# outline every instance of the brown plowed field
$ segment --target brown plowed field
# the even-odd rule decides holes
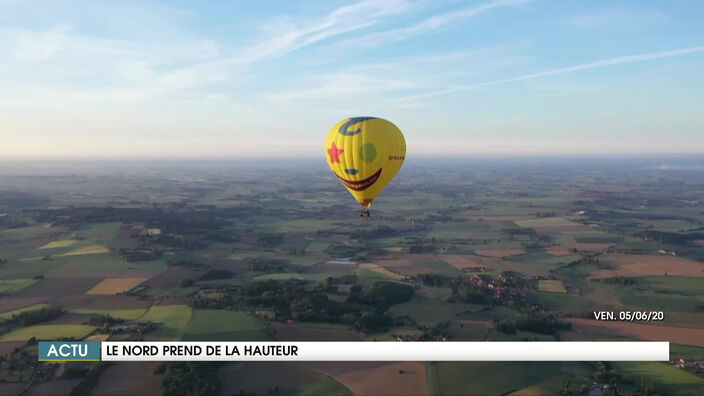
[[[22,308],[38,304],[48,302],[50,298],[44,297],[36,297],[16,298],[12,297],[10,298],[0,298],[0,313],[11,311]]]
[[[401,258],[400,259],[380,260],[376,261],[375,263],[380,266],[389,269],[390,271],[404,275],[412,276],[421,273],[436,273],[439,271],[427,267],[415,262],[411,259]],[[439,258],[435,258],[435,260],[439,260]]]
[[[25,388],[26,384],[22,382],[0,382],[0,395],[19,395]]]
[[[66,395],[70,394],[72,389],[82,380],[77,378],[75,379],[61,379],[44,382],[38,382],[32,387],[29,393],[30,396],[43,396]]]
[[[4,356],[9,354],[13,352],[15,348],[21,348],[25,346],[27,342],[21,341],[7,341],[5,342],[0,342],[0,356]]]
[[[181,305],[192,306],[194,300],[190,298],[182,297],[184,298],[178,298],[175,297],[171,298],[165,298],[161,300],[157,303],[161,306],[170,305]]]
[[[704,263],[678,257],[666,255],[640,255],[618,254],[608,254],[599,257],[602,263],[612,262],[617,264],[619,268],[612,270],[604,269],[596,271],[590,274],[591,279],[607,278],[616,276],[631,277],[657,275],[685,276],[704,277]]]
[[[98,309],[125,309],[148,308],[153,304],[153,301],[147,300],[139,300],[137,297],[124,295],[89,295],[83,294],[81,295],[65,296],[56,300],[56,304],[69,308]]]
[[[37,297],[46,296],[51,297],[85,293],[103,280],[99,278],[44,278],[16,293],[16,297]]]
[[[585,333],[611,335],[622,335],[644,340],[655,341],[668,341],[679,344],[700,346],[704,347],[704,329],[665,326],[618,321],[599,321],[591,319],[582,319],[576,318],[568,320],[573,324],[573,330],[579,333]]]
[[[152,374],[158,362],[116,362],[102,372],[96,385],[91,394],[96,395],[161,395],[161,384],[164,376]]]
[[[470,267],[487,266],[491,270],[493,265],[498,264],[501,260],[497,257],[484,257],[473,255],[444,255],[440,257],[446,262],[456,268],[461,269],[466,267]]]
[[[187,279],[196,279],[202,275],[202,272],[194,269],[182,266],[176,266],[174,267],[170,267],[164,272],[145,282],[144,285],[153,288],[161,289],[172,288],[176,288],[180,287],[180,281]]]

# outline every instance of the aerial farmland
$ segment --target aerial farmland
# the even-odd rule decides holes
[[[40,181],[25,175],[17,163],[3,167],[0,175],[0,352],[7,363],[0,368],[0,393],[64,389],[82,394],[168,393],[173,379],[185,369],[210,382],[215,393],[369,394],[378,391],[401,394],[578,393],[595,383],[615,382],[625,392],[641,392],[645,386],[665,394],[688,394],[704,385],[701,371],[676,361],[694,362],[704,359],[704,189],[704,175],[699,171],[665,170],[637,161],[622,169],[607,169],[586,163],[569,163],[569,172],[559,167],[476,162],[462,169],[413,162],[372,206],[370,218],[360,218],[348,196],[329,181],[333,177],[321,164],[311,163],[301,170],[260,169],[256,180],[238,163],[210,164],[216,175],[178,163],[149,165],[150,173],[122,167],[118,181],[113,164],[59,171]],[[58,339],[89,340],[127,340],[438,341],[671,340],[673,363],[463,363],[459,362],[218,364],[176,363],[36,363],[37,341]],[[663,319],[656,322],[604,322],[594,320],[594,311],[663,311]],[[305,187],[288,181],[306,177]],[[126,376],[136,376],[134,381],[118,381]],[[512,380],[496,382],[496,374]]]

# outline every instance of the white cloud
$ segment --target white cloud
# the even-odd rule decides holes
[[[5,39],[1,39],[4,46],[8,46],[8,52],[11,58],[20,61],[43,61],[47,60],[58,51],[67,46],[67,38],[68,26],[60,26],[44,31],[36,31],[22,30],[16,31],[0,30]],[[9,36],[14,33],[14,37]]]
[[[605,28],[610,28],[618,30],[633,30],[650,27],[662,23],[666,22],[670,19],[666,14],[660,11],[650,10],[622,9],[614,9],[563,18],[561,21],[566,24],[582,29]]]
[[[13,75],[12,84],[22,84],[21,95],[35,95],[39,97],[58,97],[63,96],[72,100],[143,100],[185,89],[192,89],[212,82],[226,80],[233,67],[229,64],[213,62],[219,58],[220,48],[214,41],[196,37],[190,38],[176,38],[169,42],[147,41],[128,41],[115,39],[89,37],[74,33],[65,25],[41,31],[22,29],[0,29],[0,63],[8,73]],[[4,89],[11,89],[7,83]]]
[[[348,100],[352,96],[376,94],[389,91],[393,91],[409,89],[417,87],[417,83],[408,80],[388,78],[351,72],[348,71],[314,78],[312,82],[306,85],[315,85],[318,87],[309,89],[295,90],[265,94],[265,98],[276,101],[285,101],[307,99],[327,99],[331,100],[340,99]]]
[[[67,25],[61,25],[45,30],[37,30],[0,28],[0,54],[6,54],[4,61],[19,63],[46,61],[61,62],[69,59],[77,65],[92,57],[96,60],[111,61],[121,61],[138,60],[152,64],[167,64],[180,61],[198,61],[210,59],[218,56],[220,51],[218,46],[214,41],[200,38],[179,38],[168,42],[160,41],[130,41],[115,39],[90,37],[75,33]]]
[[[348,101],[353,97],[363,96],[366,103],[383,100],[385,95],[392,92],[396,94],[408,90],[441,85],[453,78],[487,72],[495,72],[506,67],[512,67],[523,64],[532,58],[514,53],[529,47],[530,42],[520,41],[515,43],[500,44],[447,52],[405,56],[375,62],[371,60],[334,73],[310,77],[299,83],[300,89],[288,89],[261,95],[266,99],[274,101],[282,101],[324,99],[330,101]],[[422,107],[421,103],[404,107]]]
[[[470,18],[496,8],[519,5],[533,0],[492,0],[482,4],[443,14],[430,17],[412,26],[373,33],[358,38],[346,40],[341,44],[346,44],[360,46],[374,46],[382,44],[400,41],[431,31],[462,20]]]
[[[415,2],[407,0],[366,0],[338,8],[321,18],[311,22],[291,27],[287,30],[244,49],[241,56],[235,61],[239,63],[252,63],[269,57],[280,56],[323,40],[344,33],[365,28],[378,22],[378,18],[405,12],[413,8]]]
[[[147,34],[148,26],[139,26],[145,40],[106,38],[79,34],[62,25],[48,30],[0,29],[0,64],[26,84],[23,92],[36,91],[35,96],[64,96],[76,100],[142,101],[166,96],[180,91],[197,89],[212,84],[235,80],[244,73],[246,66],[268,58],[282,56],[330,37],[357,30],[378,22],[380,18],[405,12],[416,6],[419,0],[364,0],[332,10],[325,15],[291,25],[238,51],[222,50],[217,42],[197,36],[171,24],[168,20],[159,22],[159,30],[167,28],[174,31],[173,39],[161,31]],[[139,8],[110,5],[118,8],[117,15],[108,16],[109,24],[117,26],[130,25],[130,15],[137,12]],[[182,21],[184,13],[169,8],[167,17]],[[152,18],[156,11],[147,6],[146,15],[136,19]],[[88,5],[94,12],[95,6]]]
[[[480,87],[488,86],[533,79],[551,75],[562,74],[575,71],[599,68],[622,64],[633,63],[682,55],[704,51],[704,46],[700,46],[660,52],[619,57],[602,60],[561,68],[509,78],[474,84],[464,85],[460,85],[440,90],[398,98],[394,102],[404,102],[450,94],[469,90]]]

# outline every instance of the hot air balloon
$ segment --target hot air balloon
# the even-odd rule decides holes
[[[325,143],[325,153],[329,167],[335,175],[363,208],[359,216],[370,217],[368,209],[374,200],[400,169],[404,161],[406,152],[406,145],[404,137],[400,130],[392,123],[384,119],[373,117],[354,117],[345,119],[339,122],[329,131]]]

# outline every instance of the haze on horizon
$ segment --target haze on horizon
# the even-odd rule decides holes
[[[434,1],[408,0],[220,2],[104,1],[0,1],[0,157],[175,158],[286,158],[322,156],[324,135],[335,122],[348,116],[371,115],[386,118],[397,124],[407,137],[409,155],[516,154],[704,153],[704,112],[700,111],[704,98],[704,3],[697,1],[664,2],[524,0]]]

